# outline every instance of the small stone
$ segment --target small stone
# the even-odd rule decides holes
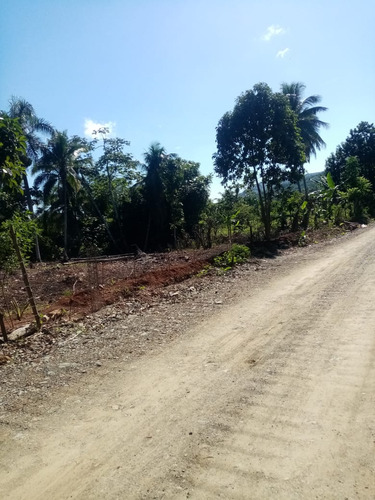
[[[97,365],[95,366],[101,367],[102,365],[103,364],[99,361],[98,360],[95,364]]]
[[[77,364],[75,363],[63,362],[65,363],[60,363],[59,366],[60,369],[64,369],[73,368],[77,366]]]
[[[29,324],[15,330],[8,335],[9,340],[15,340],[28,336],[29,332],[28,331],[31,324]]]

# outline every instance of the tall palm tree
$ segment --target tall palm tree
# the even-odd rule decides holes
[[[163,246],[166,238],[166,233],[168,224],[167,219],[167,206],[164,187],[162,177],[162,171],[165,165],[165,161],[167,157],[165,150],[159,143],[152,143],[148,151],[144,154],[145,162],[144,168],[146,172],[146,176],[144,180],[144,185],[145,197],[149,212],[144,249],[147,249],[149,241],[150,230],[152,227],[152,233],[154,236],[154,246]]]
[[[327,128],[329,124],[319,119],[318,114],[327,110],[327,108],[319,105],[321,98],[319,95],[313,95],[303,99],[303,95],[306,87],[302,82],[293,82],[289,84],[284,82],[281,86],[281,92],[289,98],[290,106],[297,116],[297,124],[300,130],[301,137],[304,145],[306,161],[309,162],[312,155],[316,156],[317,151],[326,145],[319,133],[321,128]],[[302,226],[306,229],[308,226],[311,208],[310,206],[304,166],[302,165],[300,171],[304,183],[305,199],[307,203],[307,209],[303,217]],[[300,186],[298,181],[299,190],[301,191]]]
[[[305,145],[306,160],[309,162],[312,155],[316,156],[316,152],[326,145],[324,141],[319,134],[320,128],[327,128],[328,124],[318,118],[318,114],[327,110],[328,108],[318,105],[321,100],[321,96],[317,95],[313,95],[303,99],[303,94],[306,87],[302,82],[294,82],[292,83],[283,83],[281,87],[282,93],[288,97],[292,110],[297,114],[298,122],[302,139]]]
[[[53,132],[53,127],[45,120],[37,116],[33,107],[29,102],[21,98],[13,96],[9,102],[9,110],[7,114],[10,118],[17,118],[26,140],[26,155],[23,159],[23,163],[25,168],[25,173],[22,178],[26,203],[29,211],[34,217],[33,203],[26,170],[36,161],[40,152],[43,143],[39,134],[42,134],[50,136]],[[36,234],[35,243],[36,259],[41,261],[38,237]]]
[[[289,98],[290,106],[297,116],[297,123],[300,130],[301,137],[305,147],[305,151],[306,161],[309,162],[312,155],[316,156],[317,151],[326,146],[326,144],[319,134],[321,128],[327,128],[329,124],[319,119],[318,114],[327,110],[327,108],[319,105],[321,98],[319,95],[313,95],[303,99],[303,95],[306,87],[302,82],[293,82],[291,83],[283,83],[281,86],[281,92]],[[305,171],[303,167],[302,172],[305,183],[304,175]],[[306,191],[306,182],[305,189]]]
[[[45,203],[49,202],[52,207],[60,209],[63,214],[63,237],[64,259],[68,259],[68,210],[73,197],[78,190],[80,186],[79,180],[77,174],[82,164],[88,161],[88,158],[82,155],[86,150],[84,141],[77,136],[69,138],[66,131],[62,132],[55,131],[46,146],[42,147],[42,155],[34,165],[33,172],[36,176],[34,183],[35,188],[43,187],[43,194]]]
[[[54,130],[50,123],[43,119],[38,117],[37,116],[33,107],[29,102],[21,98],[13,96],[9,102],[9,111],[7,114],[12,118],[17,118],[25,136],[27,145],[27,156],[34,161],[37,159],[41,146],[43,143],[38,134],[42,133],[50,136]]]

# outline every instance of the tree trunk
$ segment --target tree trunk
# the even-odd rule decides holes
[[[258,193],[259,200],[261,212],[261,218],[263,223],[265,227],[265,233],[266,231],[266,215],[264,202],[261,191],[259,183],[257,176],[256,167],[254,167],[254,175],[257,189]]]
[[[207,228],[207,248],[211,248],[212,246],[212,224],[208,223]]]
[[[305,174],[303,174],[303,182],[304,186],[305,196],[306,201],[307,201],[309,197],[307,185],[306,180]]]
[[[68,242],[68,210],[67,189],[67,182],[65,178],[63,181],[63,208],[64,212],[63,219],[63,236],[64,244],[63,242],[64,248],[64,252],[63,259],[65,260],[69,260],[68,253],[67,254]]]
[[[307,185],[305,175],[303,172],[303,179],[305,195],[305,199],[307,203],[306,211],[303,218],[302,225],[302,226],[305,231],[308,227],[311,209],[311,207],[309,201],[309,197]]]
[[[108,188],[112,205],[115,220],[119,230],[121,237],[123,245],[127,248],[127,242],[125,237],[123,233],[123,229],[121,223],[118,210],[117,201],[115,195],[113,191],[112,181],[112,177],[109,170],[108,164],[106,165],[106,169],[108,184]]]
[[[146,233],[145,241],[143,251],[146,252],[148,247],[149,236],[151,223],[151,212],[150,210],[149,214],[147,226]]]
[[[260,196],[261,206],[262,216],[265,232],[265,237],[268,242],[270,239],[271,228],[270,227],[270,207],[268,206],[267,199],[267,195],[265,186],[264,181],[264,170],[262,165],[261,167],[262,188],[263,192],[263,201],[261,197]],[[260,187],[256,177],[256,180],[258,189],[258,193],[260,193]]]
[[[0,311],[0,328],[3,338],[4,342],[6,342],[8,341],[8,337],[7,332],[4,321],[4,316],[3,312]]]
[[[33,209],[33,205],[31,197],[29,183],[28,184],[27,174],[24,174],[23,177],[24,188],[25,196],[28,208],[30,212],[33,219],[35,218],[35,215]],[[35,252],[36,260],[40,262],[42,262],[40,251],[38,235],[36,233],[35,238]]]
[[[33,294],[28,277],[27,271],[24,262],[18,243],[16,234],[14,230],[13,226],[10,226],[10,234],[12,241],[21,270],[26,290],[38,330],[42,329],[41,328],[41,320],[38,312]]]
[[[115,248],[119,250],[119,248],[112,234],[108,225],[107,221],[104,216],[101,212],[92,194],[91,189],[89,184],[83,176],[81,174],[81,179],[84,186],[92,204],[94,207],[97,213],[104,225],[106,229],[107,233]]]

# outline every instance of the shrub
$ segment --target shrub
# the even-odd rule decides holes
[[[244,263],[250,256],[250,250],[247,246],[238,244],[233,244],[230,250],[215,258],[214,261],[215,266],[220,267],[233,267],[234,265]]]

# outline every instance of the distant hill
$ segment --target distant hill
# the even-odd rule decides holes
[[[318,184],[321,178],[324,174],[323,170],[322,172],[308,173],[305,174],[305,176],[307,187],[309,192],[318,190]],[[293,190],[297,190],[299,185],[295,184],[290,184],[289,182],[285,182],[282,186],[286,187],[290,186]],[[303,181],[302,179],[301,183],[301,187],[302,191],[304,190]]]
[[[308,192],[312,192],[319,189],[319,182],[322,176],[324,176],[324,172],[306,173],[305,175]],[[292,184],[288,181],[286,181],[281,184],[285,188],[290,187],[294,191],[298,190],[298,184]],[[254,185],[250,190],[257,196],[257,189]],[[304,192],[303,180],[301,180],[300,185],[302,192]],[[240,192],[240,196],[246,196],[246,191],[245,191],[241,193]]]

